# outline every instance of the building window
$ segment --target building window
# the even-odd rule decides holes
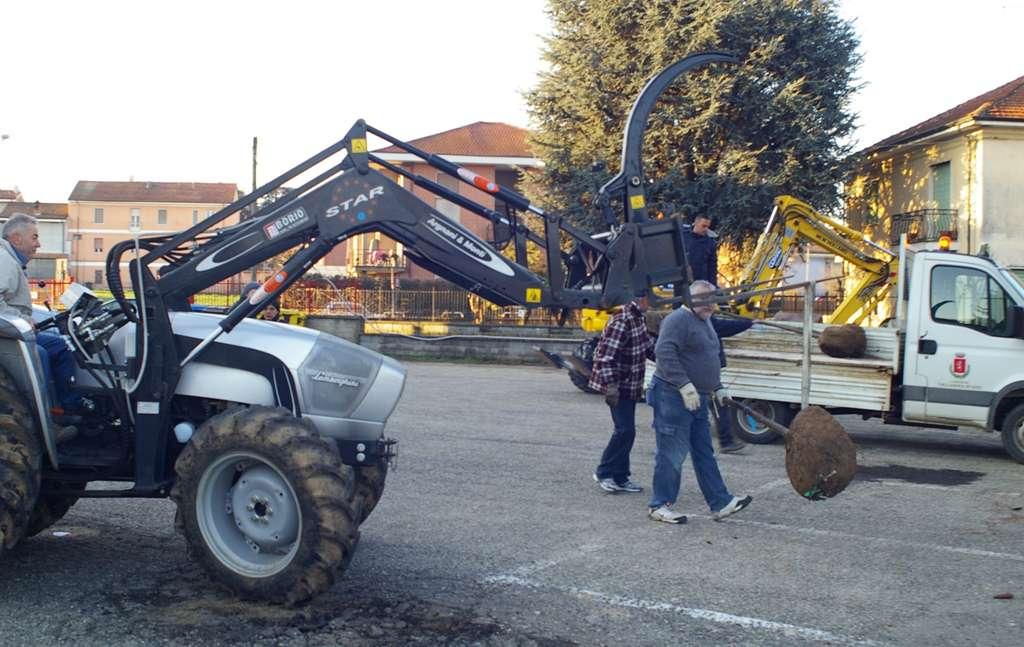
[[[100,253],[104,251],[103,238],[94,238],[94,252]]]
[[[952,207],[951,176],[951,166],[949,162],[945,162],[931,166],[932,190],[932,197],[937,209],[949,209]]]
[[[194,224],[198,223],[199,219],[199,211],[197,210],[193,210],[192,213],[193,224]]]
[[[214,211],[215,210],[209,209],[207,209],[206,212],[206,218],[210,218],[213,215]]]
[[[158,215],[157,224],[162,225],[167,225],[167,209],[158,209]]]
[[[94,208],[93,220],[95,224],[100,224],[104,223],[104,208]]]
[[[103,270],[94,270],[94,282],[97,284],[103,284]]]
[[[140,208],[132,208],[130,211],[130,228],[139,228],[141,219],[140,214]]]
[[[456,204],[439,197],[435,199],[435,209],[450,219],[456,222],[460,222],[460,208]],[[459,180],[446,174],[439,172],[437,175],[437,183],[457,194],[459,187]]]

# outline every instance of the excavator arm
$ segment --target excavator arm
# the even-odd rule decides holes
[[[776,198],[774,209],[740,281],[741,285],[773,286],[781,282],[787,261],[800,243],[814,244],[841,258],[859,270],[862,277],[833,313],[826,318],[827,322],[836,324],[860,323],[872,313],[875,307],[889,296],[893,278],[897,271],[898,258],[893,252],[878,245],[862,234],[831,218],[819,213],[806,203],[794,197],[784,195]],[[754,318],[766,318],[774,292],[754,294],[737,305],[737,312],[742,316]]]

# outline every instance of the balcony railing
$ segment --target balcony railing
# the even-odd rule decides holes
[[[902,234],[906,234],[909,243],[919,243],[936,242],[941,234],[949,234],[953,240],[957,240],[958,228],[958,209],[921,209],[893,215],[891,219],[891,244],[898,244]]]

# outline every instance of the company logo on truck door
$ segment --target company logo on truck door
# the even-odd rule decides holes
[[[263,229],[267,239],[273,239],[283,234],[296,229],[305,224],[308,220],[307,215],[303,208],[300,207],[264,225]]]
[[[964,378],[969,374],[970,368],[965,353],[956,353],[953,359],[950,367],[950,371],[953,376],[959,378]]]
[[[363,203],[368,202],[384,194],[383,186],[375,186],[366,194],[358,194],[355,198],[351,198],[343,201],[338,204],[327,209],[325,215],[328,218],[334,217],[343,212],[346,212],[352,208]]]
[[[514,272],[509,265],[486,249],[467,232],[462,231],[434,217],[430,217],[425,223],[426,227],[440,238],[463,253],[491,269],[507,276],[514,276]]]

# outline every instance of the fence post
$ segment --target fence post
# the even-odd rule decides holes
[[[810,355],[813,319],[814,284],[808,281],[804,287],[803,337],[802,352],[801,389],[801,409],[806,409],[809,405],[811,373],[811,360]]]

